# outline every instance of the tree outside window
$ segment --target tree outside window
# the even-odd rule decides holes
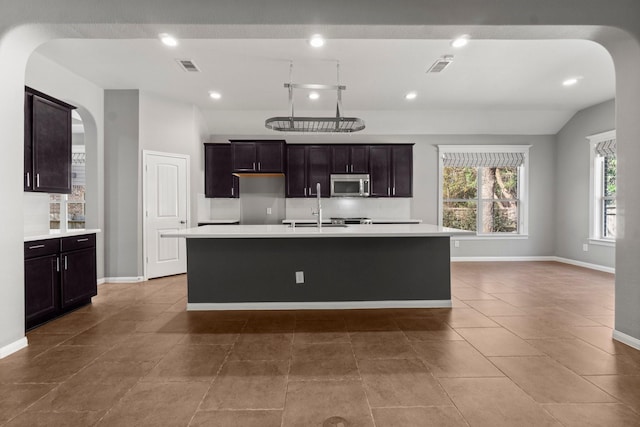
[[[602,237],[615,239],[616,235],[616,180],[617,160],[615,156],[611,155],[609,156],[605,156],[602,161],[603,162],[602,193],[603,195],[600,204],[603,222],[602,227]]]
[[[518,192],[518,167],[443,167],[443,226],[484,233],[518,233],[519,229]]]
[[[440,191],[441,225],[453,228],[476,232],[477,235],[526,235],[526,213],[523,209],[523,199],[526,195],[528,153],[530,146],[526,145],[497,146],[449,146],[439,145],[441,187]]]

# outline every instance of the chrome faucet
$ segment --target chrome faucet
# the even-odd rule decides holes
[[[322,217],[321,196],[321,184],[318,182],[316,186],[317,194],[317,211],[315,212],[312,211],[312,215],[316,215],[317,217],[317,226],[319,229],[322,228]]]

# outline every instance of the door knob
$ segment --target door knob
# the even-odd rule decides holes
[[[180,224],[186,224],[186,221],[182,220],[181,219]]]

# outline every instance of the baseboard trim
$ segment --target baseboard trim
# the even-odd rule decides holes
[[[491,257],[451,257],[451,262],[503,262],[542,261],[556,261],[556,257],[552,256],[495,256]]]
[[[603,266],[601,265],[589,263],[560,257],[555,257],[557,262],[573,265],[590,269],[610,273],[615,275],[615,268]]]
[[[26,337],[23,338],[2,347],[0,347],[0,360],[28,346],[28,341]]]
[[[261,302],[239,303],[187,303],[187,311],[207,311],[230,310],[307,310],[338,309],[366,309],[389,308],[448,308],[452,307],[451,300],[400,300],[396,301],[339,301],[317,302]]]
[[[599,271],[615,274],[615,268],[580,261],[554,256],[519,256],[513,257],[507,256],[503,257],[497,256],[492,257],[451,257],[451,262],[509,262],[526,261],[530,262],[541,261],[550,261],[563,263]]]
[[[140,282],[144,281],[144,279],[141,275],[136,277],[106,277],[102,279],[103,283],[131,283]]]
[[[616,340],[620,342],[638,350],[640,350],[640,339],[635,338],[619,331],[614,329],[612,337]]]
[[[104,278],[99,279],[97,281],[97,285],[101,285],[105,283],[106,283],[106,279]]]

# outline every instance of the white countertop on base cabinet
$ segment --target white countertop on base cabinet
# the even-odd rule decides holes
[[[357,224],[340,227],[333,226],[313,227],[295,227],[284,225],[211,225],[177,231],[165,232],[161,237],[210,238],[282,238],[337,237],[345,238],[354,237],[442,237],[456,235],[471,234],[470,232],[431,224],[379,224],[361,225]]]
[[[40,240],[50,239],[89,234],[94,234],[102,232],[100,229],[77,229],[75,230],[69,230],[65,232],[61,232],[60,230],[50,230],[49,233],[45,233],[29,235],[24,236],[24,242]]]

